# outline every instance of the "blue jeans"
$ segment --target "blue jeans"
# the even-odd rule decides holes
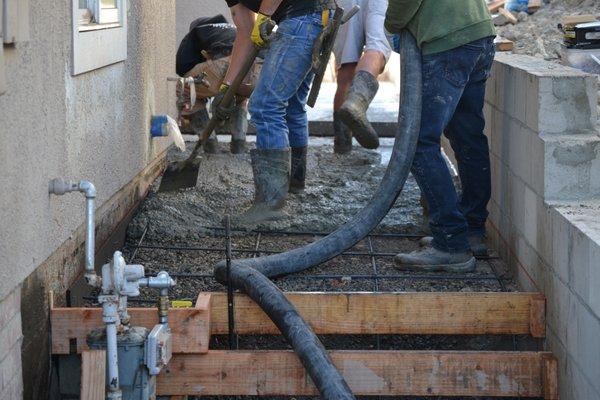
[[[305,147],[308,143],[308,120],[306,110],[306,102],[314,74],[311,71],[313,45],[322,28],[321,12],[297,17],[286,19],[279,24],[278,29],[271,42],[263,66],[262,71],[250,100],[249,109],[251,117],[251,122],[257,129],[257,149],[287,149],[291,147]]]
[[[487,137],[483,133],[485,122],[483,111],[486,82],[489,76],[495,52],[493,38],[485,38],[445,52],[423,56],[423,100],[421,130],[412,171],[430,207],[430,226],[434,238],[433,245],[436,249],[453,253],[469,251],[468,237],[474,235],[484,236],[487,216],[487,206],[491,193],[491,184],[489,150]],[[441,151],[441,136],[443,132],[448,139],[456,156],[463,195],[458,196],[448,168]]]

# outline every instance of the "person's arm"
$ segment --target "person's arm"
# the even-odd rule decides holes
[[[404,29],[417,13],[421,5],[423,0],[390,0],[386,14],[385,25],[386,30],[392,33],[400,33],[400,31]]]
[[[233,21],[237,29],[236,37],[234,41],[231,56],[230,64],[224,80],[225,84],[230,85],[235,78],[240,72],[245,60],[251,52],[254,46],[251,40],[251,33],[254,25],[255,17],[255,13],[242,4],[239,3],[230,8]]]
[[[263,0],[260,7],[259,12],[263,14],[268,16],[272,16],[279,7],[281,4],[283,0]]]

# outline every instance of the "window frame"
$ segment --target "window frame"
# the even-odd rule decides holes
[[[117,5],[120,20],[116,23],[106,23],[102,24],[94,23],[83,24],[85,11],[79,7],[80,0],[72,0],[72,34],[73,40],[72,75],[75,76],[110,65],[127,60],[127,0],[117,0]],[[100,0],[87,0],[88,10],[90,6],[100,6]]]

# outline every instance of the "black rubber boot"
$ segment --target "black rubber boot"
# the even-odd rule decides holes
[[[333,126],[334,128],[334,154],[349,154],[352,150],[352,133],[342,121],[340,117],[338,112],[334,112]]]
[[[209,137],[209,139],[204,142],[203,145],[204,153],[209,154],[216,154],[218,149],[218,141],[216,137]]]
[[[402,253],[395,256],[394,260],[396,264],[396,268],[402,270],[424,272],[435,272],[440,271],[460,273],[464,273],[473,272],[476,267],[476,262],[471,252],[455,253],[450,253],[438,250],[433,247],[429,246],[409,253]]]
[[[305,182],[306,180],[307,151],[307,147],[303,147],[299,148],[291,148],[291,168],[290,181],[289,192],[295,194],[303,192],[306,186]]]
[[[355,75],[351,86],[348,92],[346,99],[338,113],[343,122],[351,129],[353,134],[356,139],[364,148],[371,149],[375,149],[379,147],[379,138],[377,133],[368,120],[366,114],[369,106],[376,94],[379,88],[379,84],[376,78],[367,71],[358,71]]]
[[[254,149],[250,152],[253,171],[255,190],[253,205],[245,212],[233,220],[234,224],[248,227],[265,222],[277,220],[286,216],[283,210],[289,188],[290,172],[290,150],[262,150]]]
[[[245,153],[247,149],[246,142],[245,140],[240,140],[232,139],[231,143],[230,144],[230,150],[232,154],[240,154]]]

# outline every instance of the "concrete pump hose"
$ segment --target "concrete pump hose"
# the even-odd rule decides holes
[[[370,233],[389,212],[403,188],[409,173],[415,152],[420,129],[421,113],[422,83],[421,54],[414,37],[405,30],[401,35],[401,91],[398,130],[391,158],[385,175],[376,193],[370,203],[351,220],[329,235],[308,245],[284,253],[257,258],[231,261],[231,284],[254,300],[272,320],[293,348],[324,399],[355,399],[340,373],[335,367],[325,349],[308,324],[304,321],[284,295],[269,279],[300,272],[323,263],[339,255],[356,244]],[[214,269],[217,281],[227,284],[227,268],[225,262],[219,262]]]

